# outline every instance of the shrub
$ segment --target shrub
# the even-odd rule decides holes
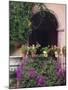
[[[26,87],[24,88],[30,87],[34,87],[41,86],[39,87],[46,86],[52,86],[65,85],[66,83],[66,75],[65,71],[62,70],[60,63],[58,63],[58,62],[53,59],[55,58],[50,57],[46,58],[41,55],[39,56],[37,56],[34,58],[29,57],[26,61],[27,62],[24,66],[23,71],[22,69],[23,75],[22,73],[23,81],[21,77],[21,81],[22,80],[20,84],[21,87]]]

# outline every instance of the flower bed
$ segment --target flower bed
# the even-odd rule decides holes
[[[12,77],[12,83],[10,83],[10,88],[24,88],[35,87],[39,87],[54,86],[65,85],[66,83],[66,72],[61,69],[61,66],[59,62],[58,64],[58,60],[57,62],[54,58],[50,57],[45,57],[42,55],[38,55],[38,56],[31,58],[33,57],[29,56],[30,57],[23,60],[22,61],[20,65],[19,66],[16,71],[16,76],[14,80]],[[14,85],[13,83],[14,81]],[[17,83],[18,81],[18,85]]]

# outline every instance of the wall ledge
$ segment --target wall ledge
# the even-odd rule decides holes
[[[64,29],[57,29],[58,32],[64,32]]]

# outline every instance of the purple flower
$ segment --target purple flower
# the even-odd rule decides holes
[[[30,79],[34,79],[37,75],[37,73],[34,68],[30,68],[28,71],[28,75]]]
[[[56,70],[56,74],[59,78],[60,77],[63,75],[63,72],[61,68],[57,71]]]
[[[56,63],[56,70],[59,70],[61,68],[61,64],[60,63]]]
[[[56,74],[59,78],[60,77],[63,75],[63,71],[61,67],[61,64],[57,63],[56,66]]]
[[[38,75],[36,81],[38,86],[44,86],[45,84],[45,78],[44,77],[40,75],[39,77]]]
[[[22,72],[23,64],[21,64],[21,66],[20,64],[16,70],[16,78],[17,80],[21,80],[22,76]]]

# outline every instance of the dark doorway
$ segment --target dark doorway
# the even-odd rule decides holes
[[[40,12],[39,12],[32,16],[31,20],[32,24],[32,32],[29,37],[29,41],[30,45],[35,44],[38,42],[41,46],[42,47],[44,47],[50,45],[57,45],[57,33],[58,23],[56,18],[54,14],[48,11],[42,11]]]

